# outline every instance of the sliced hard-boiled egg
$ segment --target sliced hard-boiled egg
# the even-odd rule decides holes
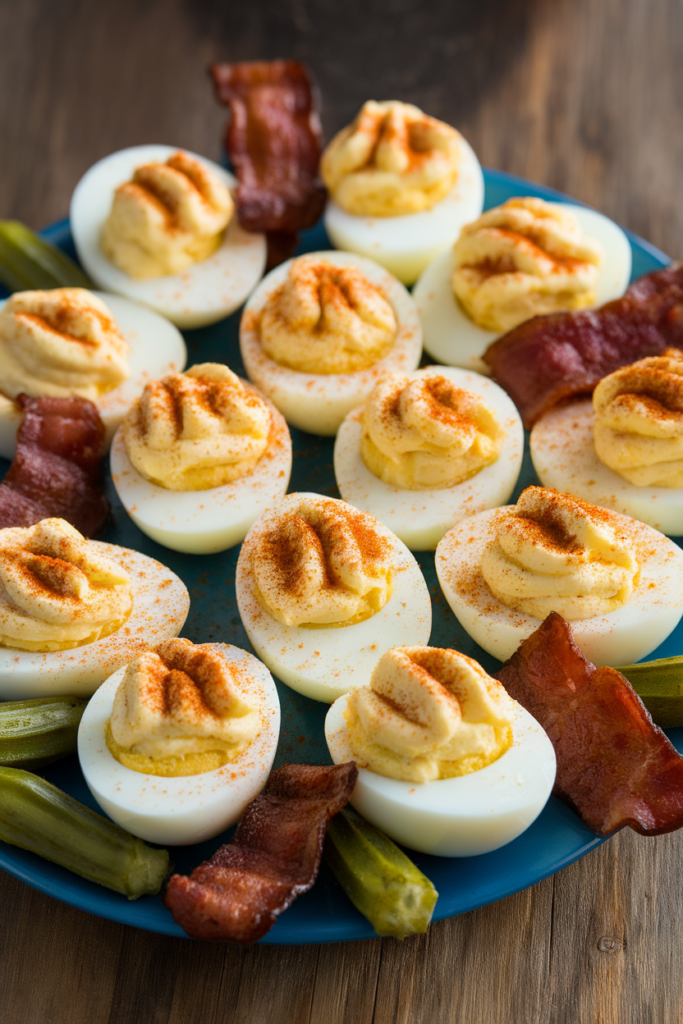
[[[486,349],[500,334],[480,327],[465,313],[454,294],[451,283],[454,266],[453,252],[450,250],[437,258],[423,273],[413,289],[413,296],[418,309],[424,334],[425,350],[440,363],[459,366],[486,374],[490,372],[482,357]],[[584,235],[600,242],[603,248],[603,254],[596,291],[596,307],[621,296],[629,283],[631,271],[631,248],[625,233],[611,220],[594,210],[573,204],[548,203],[549,206],[571,211],[576,217]]]
[[[265,354],[260,339],[260,318],[269,297],[285,283],[292,261],[284,262],[264,278],[250,298],[245,308],[240,327],[240,345],[243,360],[248,376],[284,415],[288,423],[311,433],[328,436],[336,433],[344,417],[366,397],[380,378],[390,372],[412,372],[419,363],[422,347],[420,322],[412,298],[400,281],[377,263],[353,253],[325,251],[306,255],[307,260],[319,259],[337,266],[356,266],[368,281],[381,290],[393,309],[398,325],[396,338],[387,355],[369,368],[349,373],[314,374],[301,372],[279,364]]]
[[[110,211],[115,189],[131,179],[136,168],[152,162],[164,162],[178,150],[174,147],[159,145],[145,145],[125,149],[104,158],[90,168],[78,184],[72,197],[70,215],[72,232],[80,261],[91,278],[102,288],[127,297],[150,307],[181,327],[190,328],[212,323],[227,316],[242,304],[262,276],[266,259],[266,236],[245,231],[233,215],[220,246],[210,257],[192,265],[180,273],[138,281],[115,266],[105,255],[101,247],[101,232]],[[191,157],[203,163],[230,189],[237,187],[236,179],[224,169],[203,157],[190,153]]]
[[[471,856],[490,852],[513,840],[530,826],[545,806],[554,784],[556,763],[553,746],[543,728],[525,709],[516,703],[512,744],[498,759],[483,768],[462,776],[421,783],[409,782],[383,776],[360,766],[351,802],[361,815],[396,841],[412,849],[441,856]],[[329,751],[335,765],[354,759],[344,714],[348,698],[347,694],[335,700],[326,717],[325,730]]]
[[[280,722],[280,705],[274,681],[264,665],[247,652],[227,644],[210,644],[211,649],[240,668],[240,686],[243,696],[257,711],[261,720],[261,731],[243,752],[223,767],[195,775],[168,777],[147,774],[125,767],[110,752],[105,739],[105,730],[112,713],[115,694],[125,672],[125,666],[106,680],[88,704],[79,728],[78,749],[81,768],[90,791],[102,809],[115,821],[131,833],[151,842],[173,845],[197,843],[216,836],[238,820],[249,802],[263,789],[271,769],[277,745]]]
[[[639,520],[668,535],[677,536],[683,535],[683,488],[671,488],[635,485],[607,466],[597,456],[593,440],[593,425],[595,416],[591,399],[583,399],[551,410],[533,428],[530,438],[530,448],[535,470],[544,486],[575,495],[601,507],[609,508]]]
[[[626,664],[638,661],[655,649],[672,631],[683,615],[683,551],[665,536],[640,521],[614,514],[628,532],[639,568],[630,599],[614,611],[592,617],[573,620],[571,624],[575,639],[585,656],[597,666]],[[538,628],[541,620],[510,608],[495,597],[483,578],[481,567],[485,551],[494,543],[502,523],[516,512],[516,505],[483,512],[460,522],[447,533],[437,547],[436,568],[441,588],[452,610],[469,635],[486,651],[502,661],[508,660],[522,641]]]
[[[290,626],[279,621],[267,612],[259,600],[252,565],[253,552],[260,540],[274,525],[279,517],[297,509],[301,499],[318,500],[342,506],[346,503],[312,494],[291,494],[267,511],[255,522],[244,541],[238,561],[235,581],[237,601],[242,623],[257,654],[277,677],[293,689],[315,700],[329,702],[356,686],[366,685],[379,658],[389,648],[402,644],[426,644],[431,630],[431,603],[428,589],[417,562],[404,544],[382,524],[375,521],[373,527],[379,537],[389,544],[391,566],[391,596],[381,609],[362,621],[347,625]]]
[[[243,540],[251,525],[266,508],[286,493],[291,473],[292,451],[290,434],[283,416],[268,402],[272,423],[268,445],[264,453],[251,471],[227,484],[209,489],[183,491],[171,490],[151,482],[141,475],[131,463],[126,450],[123,427],[116,433],[111,452],[111,469],[114,485],[125,509],[139,528],[157,542],[175,550],[196,554],[214,553],[231,547]]]
[[[326,207],[324,221],[327,233],[335,247],[369,257],[390,271],[404,284],[414,283],[423,270],[455,242],[463,226],[480,216],[483,207],[484,185],[482,170],[474,152],[464,138],[459,137],[460,161],[457,183],[447,196],[430,209],[406,215],[389,217],[365,217],[349,213],[330,198]]]
[[[128,343],[127,361],[130,371],[129,377],[116,387],[102,394],[96,403],[105,428],[108,445],[133,402],[138,398],[147,382],[170,373],[179,372],[185,367],[187,355],[184,339],[177,328],[165,318],[142,305],[114,295],[97,292],[93,293],[106,304],[120,332]],[[16,434],[23,417],[17,405],[11,400],[0,394],[0,455],[10,459],[14,456],[16,445]],[[0,300],[0,310],[6,301]]]
[[[334,452],[335,474],[342,498],[356,507],[373,515],[388,527],[412,550],[433,550],[448,529],[462,518],[505,503],[512,493],[520,471],[524,445],[524,432],[517,410],[508,395],[495,383],[479,374],[452,367],[430,366],[415,372],[412,376],[417,377],[438,372],[460,388],[478,394],[494,413],[505,433],[502,449],[496,461],[463,482],[449,488],[412,490],[401,489],[386,483],[373,474],[362,459],[361,440],[363,432],[363,407],[353,410],[345,419],[338,432]]]
[[[69,694],[89,696],[114,672],[138,655],[164,640],[177,636],[186,620],[190,604],[189,594],[183,582],[169,569],[157,561],[139,552],[100,541],[88,541],[89,545],[124,569],[131,579],[133,598],[132,612],[122,626],[115,632],[97,641],[69,649],[41,652],[26,651],[0,646],[0,699],[18,700],[36,697]]]

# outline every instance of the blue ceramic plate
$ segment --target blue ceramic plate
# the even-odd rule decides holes
[[[414,854],[414,859],[440,892],[434,920],[450,917],[495,901],[530,886],[581,857],[604,841],[589,831],[568,807],[553,798],[529,831],[499,851],[477,857],[453,859]],[[251,650],[236,607],[234,580],[238,549],[210,556],[184,555],[167,550],[143,535],[125,513],[109,480],[108,491],[114,523],[102,539],[142,551],[169,566],[188,586],[193,604],[183,634],[195,642],[223,641]],[[0,843],[0,867],[46,894],[105,918],[168,935],[185,936],[158,897],[145,897],[133,902],[22,850]],[[300,897],[275,925],[262,942],[280,944],[320,943],[373,937],[373,928],[353,907],[324,864],[313,890]],[[330,763],[322,731],[327,706],[308,700],[278,682],[282,711],[282,729],[276,762]],[[293,430],[294,462],[291,490],[308,490],[338,496],[333,473],[333,441]],[[434,615],[431,645],[456,648],[480,661],[488,671],[495,671],[500,665],[473,642],[455,619],[438,586],[432,553],[418,553],[418,559],[433,597]],[[238,345],[239,313],[215,325],[186,333],[188,364],[209,361],[225,362],[244,376]],[[496,206],[513,196],[532,195],[551,200],[570,201],[560,193],[496,171],[486,171],[485,208]],[[83,779],[75,755],[45,769],[47,779],[98,811]],[[230,837],[228,833],[204,844],[171,850],[176,870],[187,874]],[[633,235],[629,235],[633,253],[633,278],[668,264],[666,255]],[[44,231],[45,236],[75,256],[67,220]],[[304,233],[300,252],[330,248],[322,225]],[[654,658],[683,653],[683,623],[654,654]],[[527,452],[517,492],[536,480]],[[683,728],[669,733],[679,750],[683,751]]]

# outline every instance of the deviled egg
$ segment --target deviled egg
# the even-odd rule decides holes
[[[291,438],[284,417],[254,387],[242,381],[224,365],[210,363],[191,367],[185,374],[177,374],[149,383],[114,439],[111,454],[112,481],[127,512],[142,531],[163,545],[182,552],[203,554],[220,551],[239,543],[264,509],[286,493],[292,466]]]
[[[356,760],[360,772],[350,802],[364,817],[396,841],[412,849],[441,856],[470,856],[491,852],[516,838],[532,824],[547,802],[554,784],[556,761],[552,743],[539,723],[473,660],[455,651],[426,647],[398,647],[385,653],[373,672],[370,684],[338,698],[329,710],[325,724],[327,744],[334,763]]]
[[[425,643],[431,631],[431,602],[426,584],[416,561],[402,542],[377,520],[342,501],[310,493],[292,493],[264,513],[248,532],[238,559],[235,583],[241,621],[257,654],[283,683],[313,699],[330,702],[353,687],[368,683],[373,667],[386,649],[406,640]]]
[[[182,581],[164,565],[141,553],[99,541],[87,540],[63,519],[47,519],[29,528],[7,528],[0,530],[0,698],[13,700],[66,694],[91,695],[110,674],[153,645],[177,635],[189,612],[189,595]]]
[[[20,392],[35,397],[76,395],[94,401],[105,425],[107,444],[149,378],[183,370],[186,359],[186,348],[181,334],[169,321],[143,306],[119,297],[78,288],[61,288],[45,291],[17,292],[7,300],[0,300],[0,455],[12,459],[15,453],[17,432],[23,414],[14,400]]]
[[[540,419],[531,432],[530,447],[536,473],[543,484],[636,518],[668,535],[683,536],[683,356],[679,349],[669,349],[661,356],[646,358],[612,373],[598,384],[592,399],[582,399],[558,406]]]
[[[352,253],[329,251],[307,254],[282,264],[265,277],[246,304],[240,327],[240,347],[247,374],[292,425],[315,434],[334,435],[346,414],[360,403],[385,373],[413,371],[419,363],[422,347],[421,329],[416,309],[406,288],[391,274],[372,261]]]
[[[513,402],[497,384],[476,373],[452,367],[431,366],[407,375],[390,374],[377,384],[363,406],[350,412],[337,433],[334,452],[335,475],[343,499],[363,511],[369,512],[387,526],[412,550],[433,550],[446,531],[462,518],[505,503],[509,499],[518,478],[523,455],[524,435],[522,424]]]
[[[122,827],[143,839],[164,845],[191,844],[212,838],[236,822],[264,786],[271,769],[279,736],[280,706],[276,688],[268,669],[250,654],[228,644],[193,645],[189,640],[171,640],[140,656],[113,674],[90,700],[79,726],[78,749],[80,764],[88,787],[101,808]]]
[[[354,122],[336,135],[321,157],[321,174],[330,194],[324,217],[325,228],[335,247],[374,259],[406,284],[412,284],[423,270],[456,240],[461,228],[481,213],[484,197],[483,172],[471,147],[454,128],[423,113],[418,107],[397,101],[366,101]]]
[[[420,277],[413,292],[423,328],[425,349],[441,363],[460,366],[486,374],[490,372],[482,357],[487,347],[497,338],[528,318],[559,310],[599,306],[622,295],[629,282],[631,270],[631,248],[625,233],[607,217],[586,207],[525,197],[511,200],[487,213],[464,229],[454,247],[434,261]],[[454,282],[461,298],[455,297]]]
[[[683,615],[683,551],[665,536],[637,520],[542,487],[528,487],[515,505],[491,510],[462,521],[445,534],[436,551],[436,570],[443,593],[460,623],[483,649],[505,662],[552,610],[571,623],[576,642],[588,659],[598,666],[633,663],[645,657],[671,633]]]
[[[266,258],[266,236],[245,231],[237,221],[230,192],[238,184],[232,174],[201,156],[161,145],[131,147],[104,158],[88,170],[73,192],[70,215],[72,232],[81,263],[92,279],[103,288],[147,305],[181,327],[198,327],[222,319],[242,304],[263,274]]]

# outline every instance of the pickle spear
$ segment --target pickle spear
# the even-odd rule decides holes
[[[75,696],[45,697],[22,701],[0,703],[0,766],[30,769],[41,767],[59,758],[76,751],[78,727],[88,701],[84,698]]]
[[[356,908],[369,920],[378,935],[403,938],[408,935],[427,932],[438,894],[431,882],[401,850],[383,833],[369,823],[349,805],[328,822],[325,844],[325,857],[336,877]]]
[[[93,289],[93,283],[73,261],[56,246],[42,238],[19,221],[0,221],[0,282],[12,292],[17,291],[71,286]]]
[[[629,681],[651,715],[656,724],[665,728],[683,725],[683,656],[672,657],[623,666],[617,668]]]
[[[168,851],[152,848],[114,823],[91,810],[40,777],[20,769],[0,767],[0,838],[7,843],[21,847],[54,862],[83,877],[124,894],[130,899],[158,892],[170,868]]]

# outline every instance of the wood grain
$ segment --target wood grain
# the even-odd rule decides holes
[[[486,164],[560,188],[597,207],[673,255],[683,255],[683,206],[679,179],[683,158],[683,0],[449,0],[428,4],[420,0],[264,0],[247,5],[215,0],[50,0],[0,0],[0,213],[39,226],[66,215],[71,190],[90,163],[117,148],[152,141],[173,142],[216,157],[225,117],[213,101],[204,68],[213,60],[293,55],[311,63],[322,87],[327,137],[348,121],[366,97],[407,99],[460,128]],[[445,1024],[457,1021],[485,1024],[672,1024],[683,1019],[683,946],[678,925],[683,907],[683,836],[644,839],[627,831],[549,880],[490,907],[435,925],[425,937],[315,947],[242,949],[164,938],[106,922],[58,903],[6,875],[0,876],[0,1021],[16,1024],[256,1024]]]

